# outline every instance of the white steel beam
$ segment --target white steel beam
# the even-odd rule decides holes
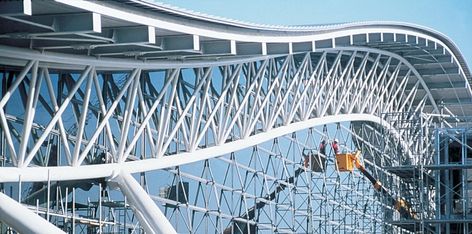
[[[65,111],[72,98],[75,94],[84,80],[88,75],[93,67],[89,66],[83,72],[77,81],[77,82],[70,92],[66,99],[63,102],[61,106],[56,113],[56,114],[49,123],[43,133],[29,153],[24,162],[21,166],[24,167],[28,165],[29,163],[34,157],[41,146],[42,144],[48,136],[51,131],[56,124],[59,119],[64,111]]]
[[[0,221],[5,223],[16,231],[20,233],[59,233],[63,234],[64,232],[46,220],[36,214],[11,198],[0,192]]]
[[[115,155],[116,153],[116,148],[111,129],[110,125],[108,121],[105,121],[106,125],[106,131],[109,144],[112,155]],[[105,105],[106,105],[103,99],[102,95],[97,95],[101,112],[102,118],[107,112]],[[95,72],[93,75],[94,84],[96,93],[99,94],[101,94],[100,85],[98,81],[97,75]]]
[[[90,139],[89,142],[84,149],[81,154],[78,160],[78,165],[80,165],[83,161],[93,146],[95,141],[96,141],[104,127],[107,126],[110,117],[111,117],[122,98],[128,88],[132,83],[136,77],[135,77],[139,70],[140,69],[136,69],[132,71],[132,72],[129,76],[126,82],[120,91],[115,100],[110,107],[101,120],[101,122],[97,128],[97,129]]]
[[[18,156],[18,167],[22,167],[24,162],[29,139],[31,132],[33,121],[35,114],[35,108],[34,104],[35,102],[34,98],[39,90],[37,90],[36,84],[38,76],[38,62],[35,62],[31,72],[32,76],[29,89],[29,94],[27,102],[25,108],[25,122],[23,128],[23,132],[20,145]]]
[[[156,150],[157,154],[156,157],[162,157],[165,151],[166,150],[162,147],[164,143],[166,137],[167,137],[171,120],[170,118],[172,111],[173,103],[177,101],[175,98],[177,92],[178,77],[181,71],[171,73],[168,79],[173,81],[172,84],[170,95],[168,95],[167,99],[161,110],[158,132],[158,137],[155,143],[156,145]]]
[[[62,141],[66,144],[63,144],[65,152],[68,165],[71,165],[72,161],[72,158],[68,142],[67,135],[62,119],[63,118],[59,118],[58,121],[58,125]],[[44,74],[49,94],[51,103],[52,103],[54,110],[54,111],[58,111],[59,108],[57,104],[56,97],[54,93],[54,89],[51,80],[48,70],[45,68],[43,68],[43,74]]]
[[[74,150],[72,157],[72,166],[78,166],[78,159],[80,152],[81,147],[83,138],[83,135],[85,131],[87,117],[90,98],[91,93],[92,89],[91,87],[93,82],[93,78],[96,72],[93,67],[91,71],[92,72],[89,72],[86,84],[85,93],[84,99],[83,100],[82,113],[77,127],[78,131],[76,135],[77,137]]]
[[[177,233],[173,227],[148,194],[130,174],[123,171],[120,171],[119,173],[113,176],[110,180],[114,184],[119,187],[122,192],[126,197],[129,204],[138,218],[146,233],[155,233],[170,234]]]
[[[325,125],[326,124],[347,121],[345,122],[365,121],[374,123],[384,127],[387,131],[391,131],[392,135],[402,141],[398,132],[388,123],[380,117],[368,114],[343,114],[335,116],[328,116],[310,119],[305,121],[293,123],[275,128],[240,140],[236,140],[225,144],[197,150],[189,152],[183,152],[178,155],[162,157],[160,158],[126,162],[120,164],[114,163],[110,164],[90,165],[84,165],[80,167],[58,166],[60,167],[39,167],[17,168],[8,167],[0,169],[0,182],[17,182],[20,175],[23,181],[47,181],[49,172],[50,179],[54,181],[74,180],[107,177],[112,176],[116,170],[125,170],[130,173],[134,173],[155,170],[177,166],[213,158],[253,146],[287,134],[312,127]]]
[[[7,91],[1,99],[0,102],[0,123],[5,136],[6,140],[12,159],[13,164],[16,166],[18,165],[18,160],[17,153],[14,146],[13,141],[11,137],[10,129],[5,114],[4,107],[7,103],[10,98],[23,80],[34,64],[37,64],[37,61],[31,60],[25,66],[21,72],[16,78],[13,84],[9,87]]]
[[[124,162],[127,156],[123,154],[128,140],[128,136],[129,130],[131,126],[131,120],[134,113],[136,96],[141,75],[141,70],[138,70],[136,74],[129,79],[133,79],[133,85],[129,88],[127,98],[126,104],[126,108],[123,114],[124,118],[121,128],[121,132],[120,143],[117,153],[114,157],[118,159],[118,162]],[[140,135],[134,135],[136,139]]]

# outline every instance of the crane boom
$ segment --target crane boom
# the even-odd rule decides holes
[[[400,198],[396,198],[383,186],[381,182],[374,177],[361,163],[360,158],[361,151],[355,151],[357,152],[342,154],[336,154],[336,160],[339,171],[352,171],[354,166],[371,182],[375,190],[379,191],[383,195],[387,198],[388,202],[402,215],[400,216],[410,219],[417,219],[417,215],[410,206],[404,199]]]

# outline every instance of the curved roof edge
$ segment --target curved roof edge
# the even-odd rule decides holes
[[[429,28],[408,23],[375,21],[325,25],[303,26],[273,26],[252,24],[205,15],[143,0],[121,0],[107,1],[85,0],[55,0],[53,1],[32,1],[32,12],[15,12],[19,9],[8,9],[16,14],[10,15],[0,15],[5,25],[0,44],[39,51],[50,51],[67,54],[89,55],[95,57],[127,58],[133,60],[163,60],[194,59],[199,60],[238,56],[243,57],[290,54],[302,52],[313,52],[320,49],[350,46],[362,46],[385,50],[407,57],[428,75],[460,75],[464,80],[471,96],[472,92],[470,86],[472,79],[470,70],[458,47],[445,35]],[[47,22],[61,22],[61,25],[51,25]],[[78,26],[71,22],[81,22]]]
[[[448,47],[457,59],[460,64],[467,79],[472,83],[472,76],[466,60],[462,54],[458,46],[446,35],[438,31],[428,27],[416,24],[406,22],[394,21],[366,21],[328,24],[318,25],[296,25],[292,26],[282,25],[273,25],[253,23],[222,17],[211,15],[182,8],[163,3],[157,2],[150,0],[128,0],[146,7],[151,7],[169,14],[173,14],[189,18],[223,25],[232,27],[243,28],[251,30],[257,30],[259,34],[264,34],[264,32],[281,32],[289,34],[296,32],[319,32],[334,31],[369,26],[398,27],[413,30],[417,30],[440,40]]]

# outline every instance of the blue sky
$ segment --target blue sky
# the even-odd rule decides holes
[[[389,1],[369,0],[337,0],[321,1],[317,0],[307,1],[272,0],[262,0],[258,1],[244,0],[225,1],[221,0],[154,0],[156,1],[217,16],[257,23],[284,25],[317,24],[375,20],[400,21],[412,23],[428,27],[443,33],[453,40],[462,52],[470,69],[472,61],[472,0],[393,0]]]

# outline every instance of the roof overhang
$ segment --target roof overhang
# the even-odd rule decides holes
[[[329,49],[363,47],[381,50],[401,56],[422,76],[437,103],[445,105],[464,105],[462,110],[467,109],[472,101],[472,93],[470,85],[472,77],[463,57],[456,45],[444,35],[431,29],[409,23],[389,22],[362,22],[326,25],[302,26],[279,26],[261,25],[214,17],[140,0],[94,1],[70,0],[38,1],[26,0],[0,2],[0,16],[2,20],[0,31],[0,49],[16,48],[19,52],[30,51],[30,54],[46,54],[60,57],[60,55],[77,56],[95,61],[123,63],[141,63],[153,65],[168,64],[162,68],[177,63],[190,66],[207,62],[252,59],[260,57],[312,52]],[[23,57],[15,57],[10,53],[0,55],[0,60],[3,65],[17,65]],[[472,115],[472,110],[467,113],[462,111],[461,115]]]

